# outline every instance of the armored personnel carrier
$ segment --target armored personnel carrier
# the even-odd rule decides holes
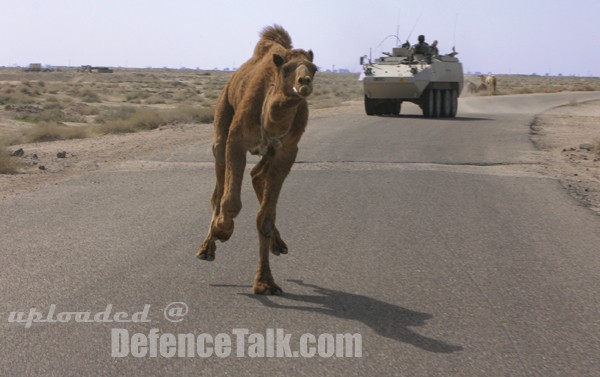
[[[393,48],[392,53],[386,53],[374,62],[366,61],[366,57],[361,57],[361,64],[364,70],[363,81],[365,110],[368,115],[400,114],[402,102],[411,102],[421,106],[423,116],[430,118],[443,117],[452,118],[456,116],[458,105],[458,98],[462,90],[464,81],[462,65],[455,56],[455,52],[448,55],[415,54],[409,47]]]

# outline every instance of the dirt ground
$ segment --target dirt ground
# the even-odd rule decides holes
[[[573,196],[600,215],[600,101],[581,102],[558,107],[537,116],[532,125],[532,141],[541,150],[542,168],[543,173],[558,178],[563,186]]]
[[[87,172],[113,168],[116,165],[128,161],[140,159],[149,154],[163,150],[173,150],[206,139],[212,138],[212,125],[206,124],[187,124],[161,128],[151,131],[123,134],[117,134],[80,139],[33,143],[13,146],[8,149],[12,152],[22,147],[24,154],[21,158],[20,174],[8,175],[0,175],[0,200],[14,195],[24,191],[34,190],[43,185],[56,183],[72,176]],[[67,152],[63,158],[58,157],[59,152]]]
[[[212,124],[185,124],[166,126],[155,130],[134,133],[100,136],[83,139],[36,143],[10,146],[9,150],[14,151],[22,148],[24,153],[21,159],[20,174],[10,175],[0,175],[0,200],[4,199],[25,191],[35,190],[43,185],[54,184],[75,175],[103,169],[113,169],[117,166],[141,160],[146,156],[156,152],[175,150],[200,141],[212,139]],[[558,178],[564,187],[583,204],[600,214],[600,100],[583,103],[575,103],[553,109],[537,116],[531,127],[532,140],[539,150],[540,164],[536,170],[543,174]],[[314,110],[311,114],[312,118],[334,115],[341,112],[353,112],[362,113],[362,101],[351,101],[345,106]],[[67,152],[63,158],[58,157],[58,152]],[[591,145],[591,150],[586,149]]]
[[[122,134],[115,134],[79,139],[32,143],[11,146],[7,149],[12,152],[22,149],[24,154],[20,157],[19,174],[0,174],[0,201],[23,192],[35,190],[44,185],[54,184],[79,174],[93,171],[113,169],[127,163],[129,166],[139,160],[144,160],[145,156],[164,151],[173,151],[204,140],[212,140],[213,134],[213,124],[184,124],[160,127],[156,130]],[[354,108],[355,106],[337,107],[312,110],[310,115],[313,119],[325,116],[329,116],[349,108]],[[67,152],[63,157],[57,157],[60,152]]]

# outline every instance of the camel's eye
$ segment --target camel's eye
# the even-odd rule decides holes
[[[284,78],[287,78],[289,75],[291,71],[291,67],[287,66],[286,65],[283,69],[283,72]]]

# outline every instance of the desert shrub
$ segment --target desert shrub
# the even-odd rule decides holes
[[[4,105],[15,104],[31,104],[36,102],[36,99],[32,93],[27,87],[25,91],[12,87],[8,87],[0,93],[0,104]]]
[[[188,85],[186,83],[179,81],[172,81],[170,86],[175,87],[187,87]]]
[[[23,95],[30,96],[30,97],[42,95],[41,94],[36,88],[32,88],[31,85],[24,85],[19,88],[19,90]]]
[[[143,90],[139,90],[139,91],[132,92],[128,92],[125,96],[126,101],[131,102],[143,100],[151,96],[151,93],[148,92]]]
[[[130,116],[126,117],[114,118],[111,120],[105,120],[104,123],[97,128],[102,134],[117,133],[124,133],[135,132],[143,130],[148,130],[155,129],[166,123],[161,113],[157,110],[146,108],[133,108],[133,111]]]
[[[79,92],[79,96],[80,96],[83,102],[90,103],[96,103],[101,102],[101,100],[99,96],[96,92],[91,89],[87,88]]]
[[[165,104],[166,102],[165,97],[159,94],[160,95],[152,95],[146,98],[144,102],[149,105],[156,104]]]
[[[18,161],[16,158],[10,156],[8,150],[2,145],[0,145],[0,174],[13,174],[17,173]]]
[[[87,129],[80,127],[69,127],[56,122],[44,122],[36,124],[36,126],[27,130],[23,131],[23,142],[27,143],[51,141],[62,140],[86,138],[88,135]]]
[[[121,106],[117,107],[105,107],[96,118],[96,123],[105,123],[110,122],[116,120],[122,120],[130,118],[136,111],[136,108],[132,106]]]
[[[212,123],[214,119],[214,107],[200,107],[188,105],[182,105],[175,109],[168,111],[164,116],[167,123]]]
[[[36,123],[41,122],[51,122],[55,123],[66,122],[84,122],[84,119],[80,115],[73,113],[68,113],[62,109],[61,104],[50,104],[46,103],[40,111],[27,111],[17,114],[14,118],[23,121]]]

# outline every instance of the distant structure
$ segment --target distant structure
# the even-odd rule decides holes
[[[41,72],[42,70],[42,65],[39,63],[30,63],[28,67],[24,69],[27,72]]]
[[[81,67],[76,70],[79,72],[86,72],[93,73],[91,72],[106,73],[113,73],[113,69],[112,69],[108,67],[96,67],[89,65],[82,65]]]
[[[30,63],[28,67],[23,70],[26,72],[52,72],[55,70],[52,68],[48,68],[50,67],[43,68],[41,63]]]

